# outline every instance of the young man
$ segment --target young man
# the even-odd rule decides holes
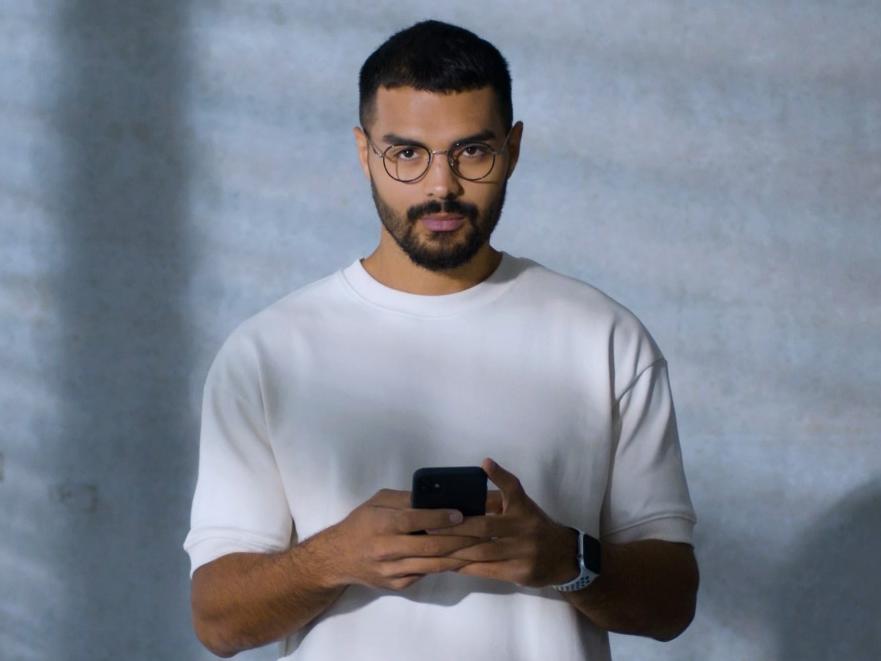
[[[665,359],[635,315],[589,285],[491,247],[488,242],[501,214],[507,182],[518,162],[523,124],[513,123],[507,63],[493,46],[461,28],[429,20],[396,34],[368,58],[360,72],[360,126],[354,130],[358,154],[382,223],[380,242],[373,254],[294,292],[245,322],[225,342],[210,369],[205,385],[198,480],[186,548],[191,558],[194,629],[206,647],[223,656],[280,639],[282,658],[315,661],[347,659],[426,660],[609,659],[608,630],[670,640],[686,628],[693,617],[698,576],[690,539],[695,518],[685,482]],[[492,483],[485,516],[451,518],[449,510],[411,509],[409,486],[413,470],[425,466],[461,466],[481,464]]]

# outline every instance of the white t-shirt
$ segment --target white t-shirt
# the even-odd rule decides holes
[[[477,466],[488,455],[519,478],[527,494],[553,519],[614,543],[650,538],[690,543],[695,517],[685,481],[665,358],[634,314],[590,285],[555,272],[531,260],[506,254],[490,277],[464,291],[446,295],[417,295],[390,288],[370,277],[360,260],[283,298],[241,324],[225,342],[211,366],[204,389],[198,478],[189,533],[184,543],[193,569],[230,552],[280,551],[342,520],[381,488],[410,490],[413,471],[424,466]],[[449,659],[595,661],[609,658],[608,637],[552,588],[526,588],[506,582],[448,572],[428,575],[400,592],[350,585],[329,609],[279,645],[281,658],[308,661],[355,659],[445,661]]]

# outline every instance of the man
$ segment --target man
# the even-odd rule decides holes
[[[505,60],[493,46],[461,28],[429,20],[396,34],[368,58],[360,72],[360,126],[354,130],[359,157],[382,222],[380,243],[370,256],[294,292],[245,322],[227,339],[209,370],[204,395],[198,480],[186,548],[192,560],[193,628],[206,647],[223,656],[280,639],[282,658],[337,661],[341,659],[426,660],[609,659],[608,630],[670,640],[686,628],[693,617],[698,574],[690,541],[695,519],[684,477],[665,359],[647,331],[629,311],[589,285],[490,247],[489,240],[501,214],[507,181],[518,162],[523,125],[512,121],[510,78]],[[488,492],[487,515],[456,519],[449,510],[411,509],[408,485],[417,467],[481,465],[497,489]]]

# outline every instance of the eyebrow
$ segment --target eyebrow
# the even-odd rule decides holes
[[[383,141],[391,145],[411,145],[424,147],[428,149],[427,145],[415,139],[402,136],[392,133],[388,133],[382,136]],[[495,133],[489,129],[484,129],[483,131],[455,140],[452,144],[454,145],[469,142],[483,141],[496,138]]]

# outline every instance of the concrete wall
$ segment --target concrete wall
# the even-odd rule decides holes
[[[614,635],[616,659],[875,659],[881,656],[879,554],[881,547],[881,63],[881,6],[876,2],[450,2],[318,3],[238,0],[146,2],[0,0],[0,570],[0,658],[13,660],[208,659],[189,629],[188,564],[182,549],[195,477],[200,394],[207,366],[234,325],[279,297],[372,251],[380,227],[353,149],[358,66],[390,32],[430,16],[461,23],[496,43],[512,64],[515,117],[524,121],[523,152],[493,244],[592,283],[637,312],[667,354],[686,464],[699,521],[696,543],[703,576],[696,622],[672,644]],[[242,654],[243,659],[274,659],[270,648]]]

